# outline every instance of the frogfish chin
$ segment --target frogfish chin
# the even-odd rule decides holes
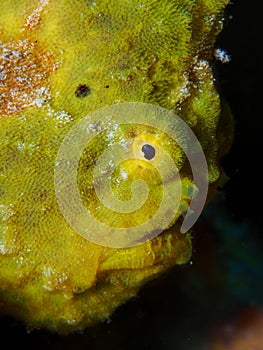
[[[38,0],[1,1],[0,24],[0,311],[24,321],[31,327],[39,327],[62,333],[69,333],[93,325],[107,317],[120,305],[136,294],[142,285],[173,266],[187,263],[191,256],[191,228],[182,231],[182,222],[199,211],[193,205],[195,197],[200,199],[206,187],[209,199],[225,176],[219,162],[231,144],[232,127],[227,107],[223,105],[216,87],[213,69],[216,37],[223,27],[224,10],[229,0],[146,0],[99,0],[95,1]],[[205,163],[191,163],[197,157]]]

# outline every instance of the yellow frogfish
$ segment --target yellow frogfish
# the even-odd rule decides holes
[[[200,191],[192,176],[192,170],[185,152],[188,140],[183,151],[178,142],[170,137],[169,130],[178,127],[173,119],[167,124],[161,112],[155,119],[163,126],[163,131],[148,122],[148,115],[154,107],[173,113],[190,128],[200,144],[207,163],[208,198],[215,191],[223,176],[219,161],[228,148],[230,141],[231,125],[217,91],[213,71],[215,40],[223,25],[224,9],[229,0],[98,0],[94,1],[78,0],[1,0],[0,5],[0,297],[0,310],[4,313],[20,318],[33,327],[42,327],[62,333],[83,329],[109,316],[117,306],[136,294],[143,284],[176,264],[185,264],[191,257],[191,232],[180,229],[193,196]],[[179,172],[181,183],[177,214],[169,224],[159,219],[160,233],[150,236],[157,223],[148,227],[146,238],[140,242],[137,236],[133,244],[111,244],[114,229],[123,229],[124,242],[128,235],[128,228],[135,228],[152,219],[161,204],[165,186],[170,184]],[[129,106],[138,112],[137,104],[145,106],[139,120],[128,123],[110,123],[107,107]],[[76,181],[69,182],[71,172],[68,166],[76,155],[77,144],[85,137],[74,128],[90,114],[96,118],[85,129],[94,131],[94,137],[79,148],[80,153],[75,171]],[[106,227],[113,227],[104,242],[96,242],[97,231],[75,207],[74,193],[78,193],[82,209],[91,214]],[[115,144],[128,149],[128,158],[116,161],[117,151],[108,152],[106,160],[93,180],[98,162]],[[111,198],[124,205],[122,211],[110,209]],[[75,136],[61,154],[61,148],[69,139],[73,129]],[[97,122],[95,113],[99,110],[105,111]],[[68,208],[69,221],[65,216],[63,204]],[[110,188],[111,196],[107,203],[105,194]],[[146,182],[148,187],[147,196],[143,195]],[[83,229],[88,235],[78,232],[78,228]],[[56,168],[63,164],[58,176]],[[173,201],[172,192],[166,197]],[[173,162],[178,172],[169,165]],[[125,119],[129,115],[122,109]],[[131,203],[138,209],[133,211]]]

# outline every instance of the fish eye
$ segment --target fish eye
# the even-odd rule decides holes
[[[152,146],[148,144],[144,144],[141,149],[144,154],[144,158],[148,160],[150,160],[154,158],[156,153],[155,148]]]

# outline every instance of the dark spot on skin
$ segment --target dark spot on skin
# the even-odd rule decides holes
[[[46,190],[42,190],[44,191],[40,191],[39,196],[40,200],[46,200],[48,196],[48,194]]]
[[[146,144],[142,146],[142,151],[144,154],[144,158],[147,158],[145,159],[150,160],[154,158],[155,156],[155,152],[156,154],[154,147],[150,146],[152,145]]]
[[[129,135],[128,133],[129,137],[134,138],[136,135],[136,133],[135,133],[133,130],[129,131]]]
[[[77,88],[75,92],[76,97],[81,98],[88,96],[91,92],[91,91],[90,87],[84,84],[80,84]]]
[[[105,88],[109,88],[109,85],[106,85]]]
[[[0,197],[4,195],[4,191],[0,186]]]

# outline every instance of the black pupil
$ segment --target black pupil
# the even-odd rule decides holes
[[[154,158],[155,156],[155,151],[154,147],[150,146],[152,145],[146,144],[142,146],[142,152],[144,153],[144,157],[148,160],[150,160]]]

